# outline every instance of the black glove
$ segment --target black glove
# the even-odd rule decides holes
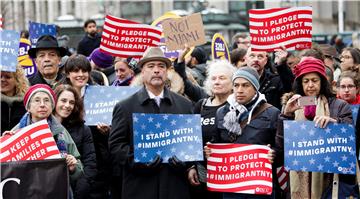
[[[163,160],[160,155],[156,155],[153,161],[146,164],[147,167],[150,168],[156,168],[160,166]]]
[[[168,159],[169,165],[172,168],[177,171],[181,172],[185,172],[186,170],[186,163],[182,161],[179,159],[174,155],[173,157],[172,155],[172,157]]]
[[[183,80],[187,79],[186,70],[185,62],[177,63],[177,58],[174,62],[174,68],[177,73],[183,78]]]

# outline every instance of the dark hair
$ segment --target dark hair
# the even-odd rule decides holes
[[[301,57],[313,57],[320,60],[324,62],[324,55],[322,51],[319,47],[313,47],[310,49],[306,49],[301,52]]]
[[[96,24],[95,20],[91,19],[89,19],[85,21],[84,24],[84,28],[88,28],[87,27],[90,23],[94,23],[96,26]]]
[[[235,67],[237,63],[243,59],[244,59],[245,56],[247,52],[247,50],[238,48],[234,49],[233,49],[230,54],[230,58],[231,62]]]
[[[24,38],[28,39],[29,37],[29,31],[27,30],[23,30],[20,32],[20,36],[23,38]]]
[[[76,71],[74,72],[81,70],[88,72],[89,72],[89,81],[91,81],[90,76],[91,69],[91,65],[88,59],[83,55],[79,54],[74,54],[76,55],[72,55],[66,60],[65,67],[65,73],[68,74],[71,72]],[[70,79],[66,77],[65,83],[72,85],[71,84]]]
[[[360,50],[356,48],[351,47],[347,47],[343,49],[342,52],[347,51],[349,51],[354,61],[354,65],[359,64],[360,64]]]
[[[69,91],[69,92],[73,93],[75,100],[74,108],[71,113],[68,117],[63,119],[62,124],[65,126],[71,126],[76,125],[80,123],[84,123],[84,106],[83,101],[80,96],[79,94],[74,87],[70,86],[72,85],[62,84],[64,85],[59,85],[54,91],[57,97],[57,100],[59,100],[59,96],[65,91]],[[56,111],[56,107],[53,112],[54,114]]]
[[[327,98],[334,97],[334,95],[331,89],[330,84],[324,76],[316,72],[319,75],[320,79],[320,90],[319,94],[323,95]],[[293,90],[296,94],[300,94],[301,96],[305,96],[304,90],[302,84],[302,78],[303,78],[305,74],[297,78],[294,82],[293,86]]]
[[[232,38],[232,49],[236,49],[237,47],[237,42],[239,38],[241,38],[245,39],[249,37],[249,35],[245,32],[239,32],[241,33],[236,33]]]

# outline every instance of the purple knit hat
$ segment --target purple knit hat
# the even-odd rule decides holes
[[[100,48],[95,48],[88,58],[89,61],[93,61],[98,67],[103,68],[107,68],[113,66],[113,60],[114,60],[113,56],[110,55],[106,53],[100,51]]]

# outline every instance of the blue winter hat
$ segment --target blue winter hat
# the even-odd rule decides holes
[[[259,90],[260,86],[259,81],[259,77],[258,72],[254,69],[250,67],[246,66],[247,67],[242,67],[237,70],[234,74],[232,80],[233,83],[236,78],[243,78],[247,80],[254,86],[256,90]]]

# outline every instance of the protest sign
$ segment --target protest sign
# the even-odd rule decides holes
[[[92,126],[94,125],[96,126],[99,122],[111,125],[112,115],[114,106],[120,101],[130,96],[138,91],[141,87],[117,86],[88,86],[86,89],[84,98],[85,116],[86,125]]]
[[[291,8],[283,8],[261,9],[253,9],[249,10],[249,24],[251,40],[251,48],[255,51],[266,51],[271,52],[284,46],[289,50],[299,50],[311,48],[312,28],[312,7],[293,7]]]
[[[352,115],[353,119],[353,123],[355,127],[357,119],[359,113],[359,109],[360,105],[358,104],[356,105],[351,105]]]
[[[218,59],[222,60],[224,59],[229,61],[230,60],[230,56],[228,48],[225,40],[221,34],[217,33],[213,36],[211,48],[212,55],[212,59],[214,60]]]
[[[101,41],[100,48],[101,51],[106,52],[115,56],[124,57],[128,57],[141,58],[143,54],[148,47],[158,46],[161,36],[162,32],[160,28],[124,19],[115,17],[108,14],[105,19]]]
[[[63,199],[68,198],[69,188],[68,190],[69,180],[68,169],[65,159],[56,159],[52,160],[39,160],[27,161],[11,162],[1,163],[1,172],[0,195],[0,199],[15,199],[36,198],[40,198]]]
[[[1,30],[0,33],[0,69],[1,71],[14,72],[16,71],[18,53],[20,36],[18,32],[10,30]]]
[[[18,63],[23,67],[26,77],[30,77],[35,74],[37,70],[35,62],[32,58],[29,57],[28,52],[28,51],[31,47],[30,41],[29,40],[25,38],[21,38],[20,41],[18,56]]]
[[[208,162],[207,167],[208,171],[207,176],[207,186],[209,191],[228,192],[255,194],[263,194],[270,195],[272,192],[272,166],[267,158],[270,148],[266,146],[262,145],[238,144],[209,144],[208,146],[211,150],[210,156],[207,160]]]
[[[167,163],[169,158],[175,155],[182,161],[203,161],[202,137],[201,124],[201,119],[199,114],[155,114],[133,113],[134,158],[135,162],[143,162],[141,163],[151,162],[156,155],[160,155],[163,159],[163,162]]]
[[[174,50],[183,49],[185,44],[189,46],[195,46],[200,45],[206,43],[204,29],[202,19],[200,13],[196,13],[189,16],[187,16],[177,19],[170,19],[163,22],[162,25],[165,38],[166,45],[169,50]]]
[[[285,166],[289,170],[312,172],[341,173],[339,174],[355,174],[356,162],[356,155],[354,127],[348,124],[329,123],[325,129],[317,127],[315,127],[314,122],[308,121],[284,121],[284,146]]]
[[[56,37],[56,26],[53,24],[46,24],[34,22],[29,21],[29,35],[32,46],[34,47],[37,42],[37,39],[43,35],[51,35],[55,37]]]
[[[162,50],[164,53],[165,57],[169,58],[170,59],[174,59],[178,58],[179,54],[179,50],[169,50],[166,46],[164,34],[162,32],[161,36],[159,46]],[[150,25],[155,26],[161,28],[162,31],[162,24],[165,20],[170,19],[174,19],[179,18],[181,17],[177,15],[170,12],[166,13],[162,16],[153,21],[154,22]]]
[[[50,129],[46,120],[43,120],[27,126],[17,131],[14,135],[10,136],[6,135],[0,138],[0,152],[1,150],[0,158],[0,162],[4,162],[24,160],[39,160],[48,159],[61,158],[60,154]]]

